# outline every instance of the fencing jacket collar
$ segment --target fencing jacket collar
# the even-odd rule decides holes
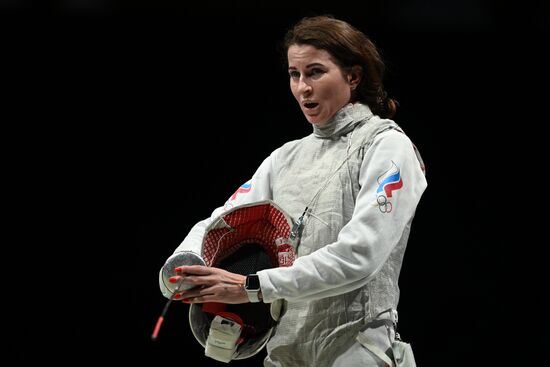
[[[323,125],[319,126],[313,124],[313,134],[319,138],[330,138],[334,136],[338,136],[344,134],[353,129],[358,122],[373,115],[368,106],[360,103],[356,103],[354,104],[350,103],[345,106]]]

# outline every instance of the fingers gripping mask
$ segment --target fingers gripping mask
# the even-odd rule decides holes
[[[180,265],[200,264],[222,268],[231,272],[245,275],[255,273],[264,269],[292,265],[295,255],[290,236],[293,222],[290,217],[271,201],[263,201],[236,207],[222,214],[206,228],[202,243],[201,256],[191,251],[184,251],[171,257],[164,268],[168,273],[163,277],[167,278],[172,275],[169,270]],[[197,340],[205,349],[205,355],[223,362],[228,362],[232,360],[249,358],[259,352],[267,342],[279,317],[281,302],[276,302],[271,304],[259,303],[231,304],[214,303],[192,304],[189,310],[189,320],[192,332]]]

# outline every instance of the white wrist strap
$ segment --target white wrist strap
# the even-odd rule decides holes
[[[257,303],[261,301],[258,295],[259,295],[259,291],[255,292],[253,292],[247,291],[248,298],[251,303]]]

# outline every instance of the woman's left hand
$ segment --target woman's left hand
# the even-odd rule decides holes
[[[186,303],[193,303],[216,302],[231,304],[237,304],[249,302],[248,296],[244,288],[246,276],[229,272],[219,268],[196,265],[190,266],[182,266],[175,268],[177,274],[181,274],[172,277],[168,280],[172,283],[182,282],[186,284],[197,286],[191,289],[179,292],[174,297],[174,299],[182,299]]]

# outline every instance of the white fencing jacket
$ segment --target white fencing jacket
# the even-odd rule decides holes
[[[266,158],[251,178],[237,189],[223,206],[214,210],[211,217],[196,224],[178,248],[193,249],[199,254],[205,227],[223,211],[238,205],[264,200],[272,200],[295,219],[299,218],[307,207],[301,239],[296,249],[297,258],[292,266],[258,271],[264,301],[268,303],[283,298],[285,307],[274,334],[267,345],[268,353],[265,366],[330,366],[335,357],[355,338],[360,329],[380,312],[389,308],[396,309],[399,297],[398,279],[413,217],[422,194],[427,186],[422,159],[410,140],[395,122],[373,115],[368,106],[357,103],[347,105],[322,127],[314,126],[313,133],[301,139],[286,143]],[[161,288],[166,297],[171,294],[161,279]]]

